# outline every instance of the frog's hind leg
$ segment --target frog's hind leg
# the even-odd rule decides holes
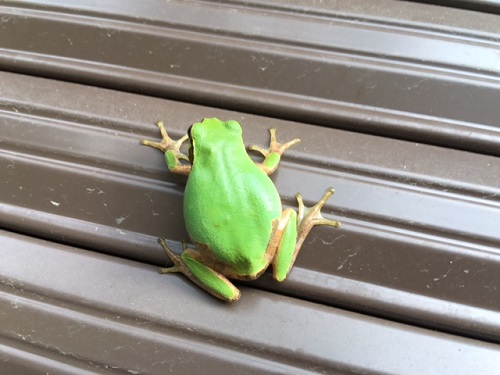
[[[342,224],[338,221],[324,219],[321,214],[320,210],[334,192],[333,188],[329,188],[318,202],[312,208],[307,208],[303,203],[301,195],[297,194],[297,198],[299,206],[299,210],[298,217],[295,211],[291,209],[287,209],[283,211],[282,217],[274,234],[273,239],[278,238],[280,241],[273,259],[273,277],[278,281],[283,281],[287,276],[293,265],[305,239],[312,228],[316,225],[326,225],[338,227]]]
[[[274,255],[272,260],[273,270],[273,277],[278,281],[284,281],[295,261],[296,255],[294,251],[297,235],[297,214],[293,209],[289,208],[284,210],[272,237],[271,242],[277,242],[274,249]]]
[[[187,244],[183,242],[183,251],[180,257],[174,254],[168,247],[164,239],[160,237],[159,242],[163,249],[174,264],[173,267],[159,269],[161,274],[181,272],[197,285],[209,293],[218,298],[227,301],[237,301],[240,297],[240,292],[225,276],[209,267],[202,262],[202,257],[198,251],[187,248]]]

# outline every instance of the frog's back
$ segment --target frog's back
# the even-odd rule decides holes
[[[207,245],[218,259],[225,264],[230,265],[242,275],[260,271],[265,264],[263,257],[271,235],[273,220],[281,216],[281,201],[273,182],[249,157],[241,140],[241,145],[229,142],[222,149],[210,150],[210,155],[206,154],[195,156],[193,166],[186,187],[184,201],[184,213],[187,229],[193,242]]]

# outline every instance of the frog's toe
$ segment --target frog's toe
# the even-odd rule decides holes
[[[309,208],[304,205],[302,197],[299,193],[296,196],[299,207],[299,226],[312,225],[310,226],[319,225],[327,225],[335,227],[339,227],[341,225],[341,221],[325,219],[321,214],[321,210],[331,196],[334,194],[335,190],[330,187],[326,191],[321,199],[313,206]]]

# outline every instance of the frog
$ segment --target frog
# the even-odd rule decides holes
[[[160,274],[181,273],[207,292],[221,300],[231,302],[240,299],[241,291],[229,280],[256,280],[272,265],[273,278],[280,283],[286,279],[306,238],[313,227],[321,224],[339,228],[341,221],[325,219],[320,212],[322,208],[335,191],[330,186],[319,201],[312,207],[305,207],[301,194],[297,193],[298,212],[291,208],[283,209],[281,199],[275,185],[270,176],[277,168],[285,151],[301,141],[297,138],[282,144],[277,141],[275,128],[269,129],[271,139],[269,149],[251,145],[248,150],[260,153],[264,159],[260,162],[254,162],[250,157],[244,144],[241,125],[236,120],[222,121],[216,118],[206,118],[190,126],[186,135],[177,140],[171,139],[162,121],[156,122],[161,134],[161,142],[141,139],[140,144],[158,149],[163,153],[168,168],[172,173],[187,176],[183,202],[183,212],[186,229],[192,244],[183,241],[180,257],[170,249],[165,238],[161,237],[157,240],[173,265],[159,270]],[[185,141],[189,143],[187,155],[180,150]]]

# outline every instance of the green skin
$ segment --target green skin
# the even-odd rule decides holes
[[[174,173],[189,175],[184,195],[184,214],[187,230],[196,249],[188,248],[184,242],[181,257],[175,255],[167,246],[164,239],[160,238],[159,242],[173,263],[173,267],[160,269],[160,273],[181,272],[206,291],[218,298],[228,301],[238,300],[241,292],[227,279],[250,280],[258,278],[272,262],[273,276],[277,281],[283,281],[290,271],[304,240],[314,225],[340,226],[340,222],[324,219],[319,211],[334,192],[330,187],[317,204],[310,208],[304,206],[301,196],[297,194],[299,209],[298,215],[292,208],[282,210],[280,197],[269,175],[275,171],[284,151],[300,141],[296,139],[281,145],[276,140],[275,129],[271,129],[271,143],[268,150],[251,145],[250,150],[259,151],[266,159],[261,163],[255,164],[248,155],[243,142],[241,125],[235,121],[223,122],[213,117],[192,125],[188,134],[176,141],[169,138],[162,122],[157,123],[163,138],[161,142],[142,140],[141,144],[157,148],[164,153],[168,169]],[[189,139],[189,157],[180,152],[181,145]],[[181,163],[181,159],[188,160],[189,164]]]

